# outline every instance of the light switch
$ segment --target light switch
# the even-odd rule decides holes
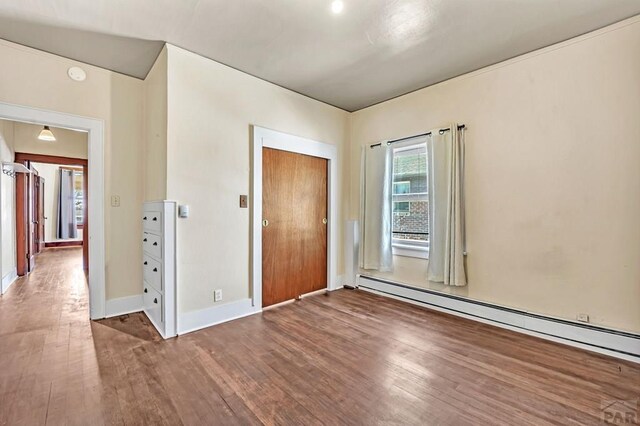
[[[118,195],[112,195],[111,198],[111,206],[114,207],[119,207],[120,205],[120,196]]]
[[[240,208],[247,208],[248,206],[248,196],[246,195],[240,195],[240,204],[239,202]]]

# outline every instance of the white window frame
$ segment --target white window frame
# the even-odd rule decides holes
[[[413,258],[428,259],[429,257],[429,241],[423,241],[399,239],[392,237],[392,252],[394,256],[413,257]],[[396,152],[406,151],[421,146],[426,147],[426,140],[419,142],[417,142],[415,138],[402,143],[402,145],[393,148],[393,155],[395,156]],[[401,195],[407,195],[411,198],[426,193],[417,193],[415,194],[393,194],[394,196]],[[393,202],[397,201],[399,202],[403,200],[393,200]],[[405,201],[412,202],[409,199]]]

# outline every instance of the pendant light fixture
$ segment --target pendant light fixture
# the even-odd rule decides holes
[[[41,131],[38,137],[39,140],[46,141],[56,141],[56,139],[54,135],[48,126],[45,125],[43,129]]]

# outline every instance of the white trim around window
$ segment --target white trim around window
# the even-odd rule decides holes
[[[412,241],[407,245],[407,240],[393,239],[392,242],[392,252],[394,256],[400,256],[427,259],[429,258],[429,247],[428,242],[424,241]]]
[[[392,252],[394,256],[412,257],[414,258],[429,259],[429,241],[412,240],[392,238]],[[427,201],[428,197],[426,192],[418,193],[406,193],[396,194],[395,190],[392,196],[394,203],[399,202],[404,202]],[[423,137],[409,139],[393,149],[394,159],[396,153],[415,149],[419,147],[427,147]],[[394,182],[394,189],[397,184],[403,184],[410,181],[403,181]]]

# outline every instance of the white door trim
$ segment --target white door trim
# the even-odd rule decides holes
[[[89,239],[89,273],[90,315],[91,319],[100,319],[105,317],[105,234],[104,211],[104,122],[100,119],[89,118],[58,112],[0,102],[0,118],[14,121],[87,131],[88,135],[88,157],[89,177],[88,184],[89,192],[88,197]]]
[[[327,266],[328,290],[335,290],[337,286],[337,214],[338,210],[337,201],[337,186],[338,182],[337,173],[337,151],[336,146],[307,139],[252,125],[253,134],[252,155],[252,196],[251,203],[252,231],[251,266],[252,298],[253,308],[262,309],[262,171],[262,151],[265,147],[327,159],[329,164],[328,183],[328,203]]]

